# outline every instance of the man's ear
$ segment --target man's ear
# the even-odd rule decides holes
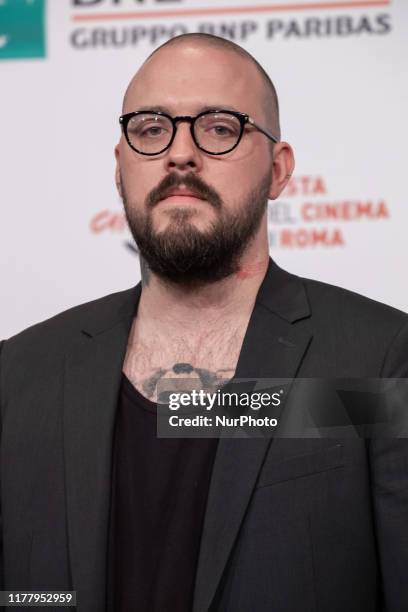
[[[118,192],[121,199],[123,199],[122,186],[121,182],[120,169],[120,158],[119,145],[120,144],[116,145],[114,151],[116,160],[115,177],[115,181]]]
[[[273,147],[272,185],[269,194],[269,199],[273,200],[276,199],[287,185],[294,171],[295,163],[293,151],[290,145],[285,142],[278,142]]]

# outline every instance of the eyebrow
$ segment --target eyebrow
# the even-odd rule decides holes
[[[223,105],[225,104],[217,105],[207,105],[200,107],[197,113],[198,115],[202,112],[212,111],[219,110],[229,110],[237,112],[242,112],[237,110],[238,109],[231,105]],[[144,106],[137,109],[137,112],[151,111],[154,112],[162,112],[172,116],[172,114],[169,108],[164,106],[156,105],[150,106]]]

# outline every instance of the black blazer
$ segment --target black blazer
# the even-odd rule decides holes
[[[406,612],[408,608],[408,439],[274,439],[222,439],[219,443],[209,491],[195,587],[193,611],[258,612]],[[112,439],[117,398],[128,335],[141,292],[140,283],[133,288],[81,305],[24,331],[1,344],[0,379],[2,427],[1,460],[2,578],[4,589],[76,589],[79,612],[101,612],[105,610]],[[408,367],[408,317],[399,311],[350,292],[319,282],[299,278],[278,268],[272,259],[257,297],[239,358],[235,377],[407,377]]]

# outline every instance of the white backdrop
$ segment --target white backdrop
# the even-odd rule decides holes
[[[234,39],[254,55],[265,67],[277,86],[281,107],[282,137],[294,146],[297,162],[294,180],[278,202],[269,203],[271,254],[282,267],[299,274],[340,285],[408,311],[406,231],[408,226],[405,156],[408,139],[407,113],[408,1],[386,0],[335,2],[219,0],[50,0],[45,5],[45,58],[1,58],[8,41],[2,7],[13,0],[2,0],[0,4],[1,170],[1,303],[0,340],[76,304],[134,285],[139,279],[139,263],[128,244],[130,240],[114,184],[114,146],[120,134],[118,120],[124,88],[146,56],[169,37],[187,31],[208,31]],[[14,0],[31,6],[42,0]]]

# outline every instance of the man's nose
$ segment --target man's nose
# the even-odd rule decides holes
[[[171,146],[168,150],[166,158],[166,164],[169,169],[187,170],[191,172],[191,169],[200,170],[202,163],[202,159],[201,154],[192,137],[189,123],[185,121],[179,121],[177,124],[177,131]]]

